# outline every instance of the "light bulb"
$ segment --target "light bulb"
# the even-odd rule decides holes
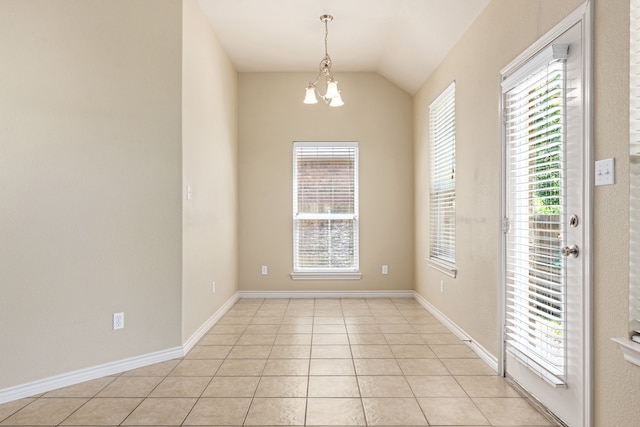
[[[331,99],[330,103],[329,104],[330,107],[338,107],[344,105],[344,103],[341,98],[339,91],[337,95],[337,96]]]
[[[327,87],[327,92],[325,96],[325,98],[330,98],[332,99],[339,96],[339,94],[337,86],[337,81],[332,80],[328,82]]]
[[[306,88],[306,96],[305,94],[304,104],[316,104],[318,101],[316,97],[315,88],[312,86],[310,86]]]

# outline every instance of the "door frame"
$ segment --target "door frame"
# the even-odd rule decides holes
[[[502,77],[510,74],[517,68],[537,54],[545,47],[576,24],[582,23],[583,77],[583,93],[584,107],[583,111],[584,159],[582,169],[584,212],[584,237],[583,241],[584,247],[579,250],[583,258],[583,278],[584,282],[583,299],[583,360],[584,372],[583,382],[584,386],[582,407],[583,411],[584,427],[591,427],[593,423],[593,305],[593,220],[592,216],[594,183],[593,158],[593,31],[594,0],[588,0],[519,55],[499,72]],[[498,318],[499,344],[498,373],[504,377],[506,373],[505,365],[506,349],[504,332],[506,319],[505,306],[506,291],[505,286],[505,258],[506,236],[501,225],[500,232],[499,268],[498,275],[499,280],[498,305],[499,314]],[[501,166],[500,224],[506,215],[506,194],[505,135],[503,123],[503,96],[500,90],[499,107],[499,117],[501,133],[500,166]]]

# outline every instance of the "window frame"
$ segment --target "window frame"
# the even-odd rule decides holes
[[[429,196],[429,266],[451,277],[456,277],[457,271],[455,257],[455,232],[456,168],[456,120],[455,97],[456,82],[454,81],[429,104],[430,173]],[[442,168],[435,165],[442,165],[451,166],[451,179],[444,178]],[[452,223],[445,229],[442,225],[446,217],[453,218]],[[443,210],[441,204],[446,204],[449,199],[451,207]],[[451,156],[447,160],[445,156]]]
[[[359,145],[357,141],[294,141],[293,146],[293,208],[292,212],[293,238],[293,268],[290,276],[294,280],[358,280],[362,276],[359,270],[359,163]],[[348,148],[353,149],[354,162],[353,181],[353,212],[345,213],[324,213],[300,212],[298,204],[298,161],[300,149],[307,149],[322,148],[328,150],[332,148]],[[298,220],[325,220],[327,219],[345,220],[353,220],[353,237],[354,241],[353,248],[353,264],[348,268],[301,268],[298,262],[299,255],[298,226]]]

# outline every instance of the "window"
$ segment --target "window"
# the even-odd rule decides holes
[[[456,273],[455,266],[455,159],[456,155],[455,146],[455,81],[429,105],[429,119],[431,150],[430,215],[430,260],[433,266],[441,271],[454,277]]]
[[[358,144],[354,142],[294,142],[293,207],[294,266],[292,275],[292,279],[359,279],[358,240]]]

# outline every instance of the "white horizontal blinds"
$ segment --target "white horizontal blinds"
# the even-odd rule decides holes
[[[443,93],[429,105],[429,115],[431,152],[430,207],[430,259],[453,267],[455,263],[455,162],[456,155],[455,138],[455,83],[452,83]]]
[[[506,335],[507,349],[541,376],[557,385],[562,384],[566,369],[565,344],[565,270],[561,249],[564,238],[564,162],[565,140],[564,120],[565,108],[565,60],[554,60],[551,56],[550,62],[539,65],[517,81],[512,81],[504,95],[504,123],[506,140],[507,198],[508,226],[506,240]]]
[[[630,5],[630,116],[630,229],[630,260],[634,260],[630,265],[630,327],[631,335],[640,342],[640,261],[640,221],[637,220],[640,216],[640,0],[631,0]]]
[[[294,144],[294,272],[358,272],[358,143],[309,143],[299,142]]]

